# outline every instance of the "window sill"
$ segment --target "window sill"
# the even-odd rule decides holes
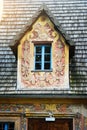
[[[54,70],[52,69],[48,70],[33,70],[30,72],[52,72]]]

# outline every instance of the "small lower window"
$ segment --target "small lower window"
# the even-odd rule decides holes
[[[0,122],[0,130],[14,130],[14,122]]]
[[[51,70],[52,63],[51,62],[52,60],[51,59],[52,55],[51,57],[52,53],[51,55],[51,45],[35,45],[35,70],[43,70],[41,71],[46,70]]]

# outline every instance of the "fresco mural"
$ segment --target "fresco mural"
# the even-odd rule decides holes
[[[25,130],[26,128],[26,124],[27,120],[26,115],[28,118],[30,117],[30,112],[31,113],[39,113],[52,112],[54,115],[57,114],[62,116],[58,118],[61,118],[63,115],[63,117],[67,115],[69,116],[74,115],[73,117],[74,121],[74,124],[75,130],[87,130],[87,113],[85,116],[85,112],[87,111],[85,107],[84,106],[78,105],[61,104],[24,104],[26,105],[20,104],[21,105],[15,104],[1,104],[0,107],[0,111],[3,112],[14,112],[12,113],[16,112],[15,113],[19,112],[21,116],[20,119],[21,117],[21,126],[22,130]],[[81,111],[84,111],[84,113],[79,112]],[[28,117],[27,114],[28,113],[29,115]],[[83,109],[81,108],[83,107]],[[78,113],[77,111],[78,109]]]
[[[69,65],[68,50],[69,52],[68,47],[65,43],[64,39],[63,38],[54,28],[54,26],[50,20],[47,16],[40,16],[37,21],[36,21],[32,27],[31,31],[27,32],[23,38],[22,38],[20,42],[21,42],[19,46],[19,55],[18,74],[19,72],[18,81],[18,85],[24,88],[49,88],[53,88],[54,85],[56,88],[61,87],[59,88],[64,88],[69,87],[69,79],[68,72],[69,74],[68,67]],[[52,47],[52,70],[50,71],[43,71],[45,72],[37,71],[35,73],[34,66],[34,44],[43,44],[41,43],[45,44],[43,43],[47,44],[50,43]]]

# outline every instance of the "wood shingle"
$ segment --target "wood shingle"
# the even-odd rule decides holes
[[[21,93],[16,90],[17,86],[17,61],[10,47],[11,44],[14,38],[29,21],[38,9],[44,2],[53,14],[62,27],[65,31],[67,35],[71,38],[74,43],[75,47],[75,54],[71,60],[70,61],[70,89],[66,91],[67,90],[61,91],[64,93],[82,93],[83,91],[83,94],[87,93],[87,1],[85,0],[73,0],[75,1],[69,0],[62,0],[64,1],[58,0],[49,0],[51,1],[45,0],[20,0],[4,0],[4,3],[3,16],[0,22],[0,89],[0,93],[10,93],[10,91],[17,94],[17,93]],[[28,93],[26,91],[22,93],[26,93]],[[56,92],[57,93],[60,91]]]

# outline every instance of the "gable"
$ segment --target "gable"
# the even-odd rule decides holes
[[[18,47],[18,88],[21,89],[19,88],[28,89],[26,88],[33,89],[31,88],[38,89],[45,89],[64,88],[68,88],[69,86],[69,75],[68,77],[69,69],[69,45],[67,45],[62,35],[57,31],[55,29],[53,24],[49,18],[46,14],[41,14],[36,21],[32,26],[32,29],[28,31],[27,32],[20,41],[20,43]],[[34,64],[35,58],[34,60],[35,53],[34,46],[37,45],[45,45],[43,44],[47,45],[51,44],[52,50],[52,66],[51,70],[43,70],[45,71],[40,70],[36,71],[34,68]]]
[[[16,35],[12,41],[12,44],[11,42],[10,46],[12,50],[16,56],[17,58],[17,48],[20,43],[19,41],[20,41],[23,36],[24,36],[27,31],[32,29],[32,26],[38,18],[40,16],[44,14],[48,16],[46,17],[50,17],[49,18],[53,24],[55,29],[56,29],[56,31],[60,32],[60,33],[66,41],[66,44],[70,45],[69,46],[69,55],[71,58],[74,54],[74,51],[75,47],[73,42],[66,33],[63,29],[58,21],[58,19],[57,21],[51,12],[45,4],[42,4],[35,14],[33,16],[29,21],[20,32]]]
[[[18,58],[18,66],[17,87],[18,89],[23,88],[45,88],[46,90],[46,87],[54,89],[55,88],[69,88],[69,58],[71,58],[73,56],[74,52],[74,46],[72,41],[67,35],[58,22],[51,13],[45,4],[43,4],[32,18],[19,33],[14,39],[13,42],[10,47],[11,47],[14,53]],[[50,66],[52,66],[52,72],[40,72],[40,74],[35,72],[34,71],[35,61],[34,54],[35,56],[34,48],[35,44],[48,44],[50,43],[51,44],[52,52],[51,56],[52,60],[51,62],[52,62]],[[48,79],[50,81],[45,81]],[[39,83],[39,79],[41,79],[40,81]],[[43,64],[42,61],[41,64]],[[43,78],[44,76],[45,80]],[[49,78],[50,76],[50,80]]]

